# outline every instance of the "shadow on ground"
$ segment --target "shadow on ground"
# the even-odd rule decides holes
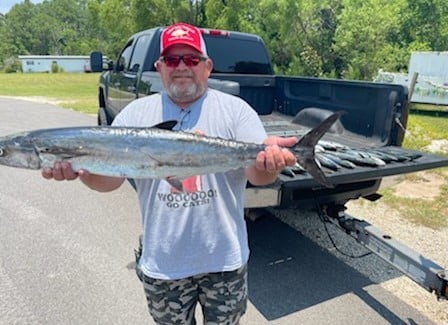
[[[274,320],[348,293],[354,294],[373,310],[380,315],[391,324],[399,324],[403,322],[397,315],[367,292],[364,288],[375,283],[367,277],[326,251],[298,232],[274,217],[264,217],[254,222],[248,220],[248,228],[251,251],[249,266],[249,283],[250,301],[267,320]],[[400,275],[396,272],[391,272],[382,279],[384,281]]]

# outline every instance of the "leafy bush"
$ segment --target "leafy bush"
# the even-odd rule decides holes
[[[57,63],[58,62],[53,62],[51,65],[51,72],[54,73],[58,73],[59,71],[59,67]]]
[[[22,72],[22,68],[20,60],[13,58],[9,58],[4,61],[4,69],[3,69],[5,73],[11,73]]]

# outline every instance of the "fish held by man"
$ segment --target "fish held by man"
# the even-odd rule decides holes
[[[173,181],[195,175],[224,172],[230,170],[248,166],[254,163],[258,153],[266,148],[264,144],[247,143],[170,130],[177,121],[168,121],[154,127],[142,128],[120,127],[75,127],[37,130],[3,137],[0,138],[0,164],[13,167],[28,169],[40,169],[53,166],[55,162],[69,161],[74,171],[85,170],[91,173],[100,175],[131,178],[153,178]],[[328,187],[332,186],[316,162],[314,148],[317,142],[340,116],[340,113],[334,113],[316,127],[303,136],[292,149],[297,153],[297,160],[303,168],[321,184]]]

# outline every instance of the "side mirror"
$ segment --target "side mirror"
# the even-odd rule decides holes
[[[90,64],[91,72],[102,72],[103,70],[103,56],[101,52],[95,51],[90,53]]]

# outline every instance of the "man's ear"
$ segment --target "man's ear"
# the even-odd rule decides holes
[[[160,68],[160,61],[158,60],[154,62],[154,67],[155,67],[158,72]]]
[[[206,63],[206,66],[209,72],[210,72],[210,74],[213,69],[213,61],[209,58],[208,58],[205,63]]]

